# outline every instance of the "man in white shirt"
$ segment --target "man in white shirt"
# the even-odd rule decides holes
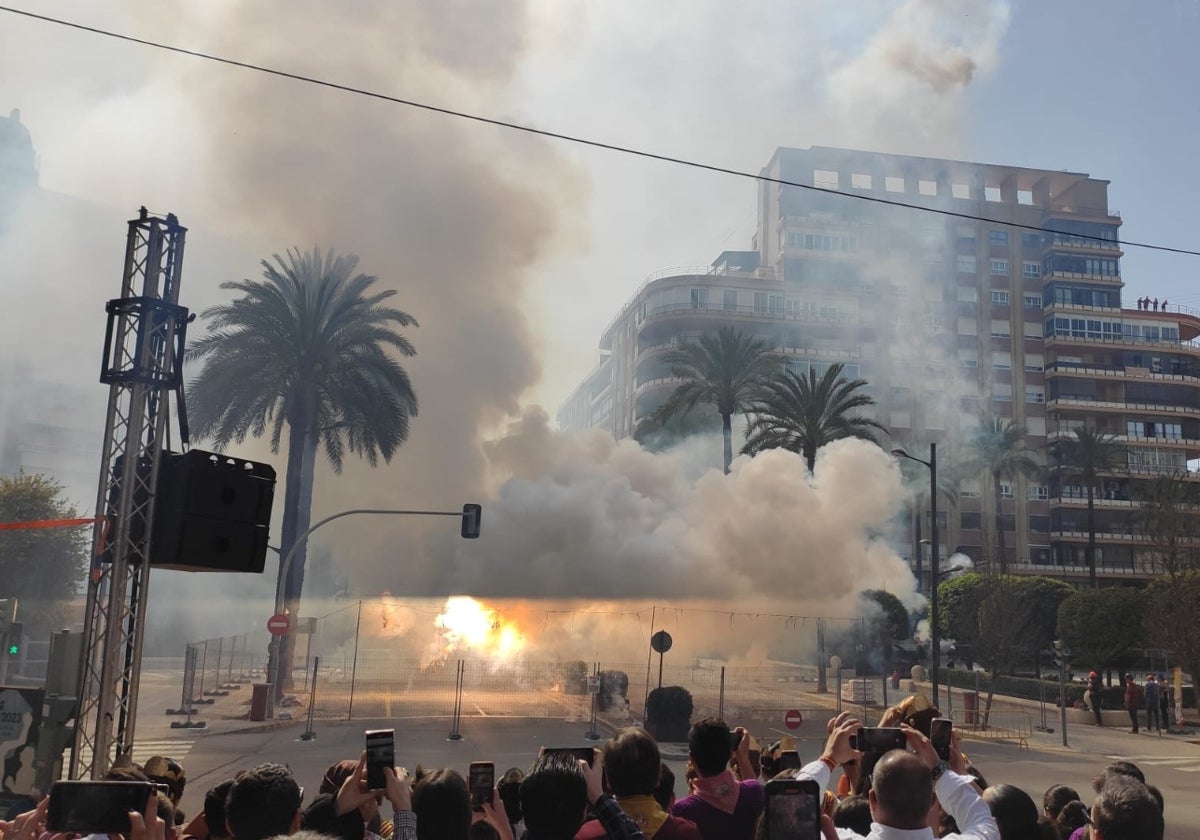
[[[948,763],[939,759],[929,739],[913,728],[901,724],[909,750],[893,750],[882,757],[875,766],[869,795],[872,817],[870,840],[933,840],[934,834],[928,823],[935,793],[944,811],[953,817],[961,832],[945,836],[967,840],[1000,840],[1000,831],[986,803],[976,789],[970,776],[951,770]],[[823,756],[798,771],[798,776],[815,780],[824,788],[828,786],[834,768],[850,760],[861,759],[863,754],[850,746],[850,736],[863,725],[844,714],[835,719]],[[965,771],[965,763],[955,744],[952,748],[951,761]],[[845,840],[860,837],[845,829],[838,829],[836,836]],[[826,837],[833,826],[827,823]]]

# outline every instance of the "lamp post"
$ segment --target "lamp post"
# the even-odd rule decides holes
[[[296,551],[312,533],[327,523],[352,515],[400,515],[453,516],[462,518],[462,537],[467,538],[478,538],[481,516],[481,507],[475,504],[468,504],[460,511],[394,510],[386,509],[354,509],[335,513],[315,523],[299,536],[282,557],[280,563],[273,615],[281,614],[284,609],[284,593],[286,577]],[[275,696],[281,691],[280,678],[282,636],[272,636],[269,652],[269,657],[271,664],[269,680],[272,685],[272,713]]]
[[[938,704],[939,685],[938,674],[940,659],[938,621],[939,541],[937,511],[937,474],[936,443],[930,443],[930,459],[926,461],[910,454],[902,448],[892,449],[892,455],[916,462],[929,468],[930,477],[931,538],[930,553],[930,621],[931,655],[932,675],[932,697],[934,705]]]

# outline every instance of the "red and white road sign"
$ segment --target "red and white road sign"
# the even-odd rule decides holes
[[[798,710],[793,709],[786,712],[784,716],[784,723],[787,728],[791,730],[798,729],[801,725],[803,720],[801,712]]]
[[[278,636],[286,635],[290,627],[290,618],[285,614],[275,614],[267,621],[267,628],[270,634]]]

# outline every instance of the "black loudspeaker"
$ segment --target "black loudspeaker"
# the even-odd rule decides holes
[[[163,452],[156,491],[151,566],[173,570],[260,573],[264,570],[276,473],[270,465],[193,449],[183,454]]]

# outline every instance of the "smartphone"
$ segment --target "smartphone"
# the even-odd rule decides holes
[[[802,766],[798,752],[795,750],[785,750],[780,752],[777,762],[777,771],[780,772],[791,770],[798,769]]]
[[[365,744],[367,756],[367,785],[370,790],[383,790],[386,786],[386,779],[383,771],[385,767],[395,767],[394,743],[394,729],[386,730],[370,730],[365,732]]]
[[[730,748],[731,752],[736,752],[742,740],[742,732],[731,731],[730,736]]]
[[[940,759],[948,761],[950,756],[952,721],[946,718],[936,718],[931,721],[930,730],[930,740],[936,752]]]
[[[57,781],[51,786],[47,812],[47,830],[57,833],[82,834],[120,834],[128,836],[131,830],[129,815],[131,811],[144,812],[149,796],[156,786],[149,782],[129,781]]]
[[[495,771],[493,762],[477,762],[469,764],[469,777],[468,781],[473,811],[482,811],[484,803],[491,802],[495,783]]]
[[[860,728],[857,733],[851,735],[851,747],[866,753],[885,753],[893,749],[905,749],[907,742],[904,733],[901,729],[888,727],[872,728]]]
[[[573,755],[576,759],[586,761],[591,767],[594,757],[594,748],[590,747],[573,747],[555,748],[543,747],[542,754],[564,753]]]
[[[822,792],[817,781],[804,779],[772,779],[765,785],[765,824],[767,840],[821,840],[820,815]]]

